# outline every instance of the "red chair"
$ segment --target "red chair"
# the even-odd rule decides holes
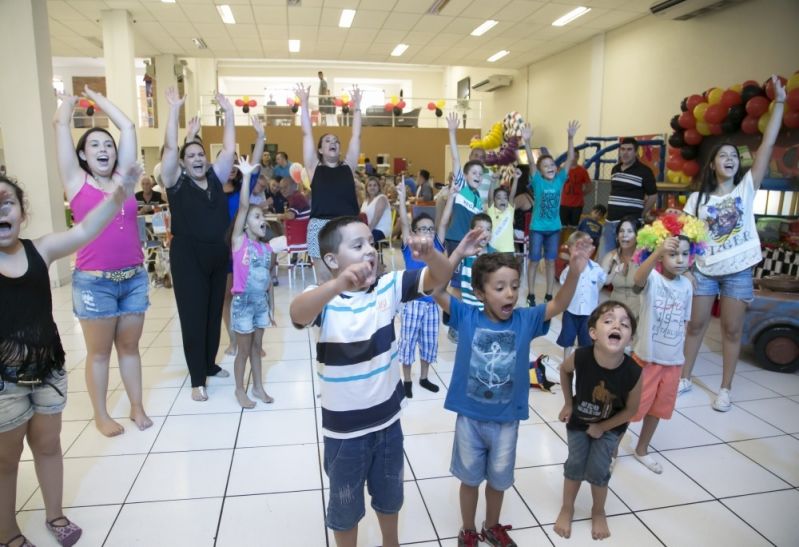
[[[304,285],[305,281],[304,274],[306,267],[310,267],[314,277],[314,282],[317,283],[316,273],[308,256],[307,231],[309,219],[285,219],[284,224],[288,257],[287,266],[289,270],[289,288],[293,287],[294,274],[297,268],[301,269],[302,280]],[[292,262],[292,258],[296,256],[296,262]]]

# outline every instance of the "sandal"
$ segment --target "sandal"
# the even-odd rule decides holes
[[[635,459],[639,461],[643,465],[651,471],[657,474],[662,474],[663,469],[660,463],[655,460],[652,456],[648,454],[640,457],[637,453],[633,453]]]
[[[35,545],[29,542],[29,540],[22,534],[18,534],[10,539],[5,543],[0,543],[0,547],[10,547],[12,543],[16,541],[22,537],[22,543],[14,547],[35,547]]]
[[[70,547],[76,543],[80,538],[82,534],[82,529],[71,521],[66,516],[62,516],[46,522],[48,530],[54,535],[57,542],[64,547]],[[65,524],[57,525],[55,521],[65,521]]]

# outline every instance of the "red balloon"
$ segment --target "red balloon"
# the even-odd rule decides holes
[[[387,112],[392,112],[394,106],[392,103],[388,102],[384,105],[384,110]]]
[[[711,123],[710,125],[709,123],[709,128],[712,135],[722,135],[723,133],[722,123]]]
[[[729,109],[720,104],[713,104],[708,107],[705,116],[705,121],[711,124],[718,124],[722,122],[726,117],[728,110]]]
[[[748,86],[755,86],[760,87],[760,83],[753,80],[748,80],[742,83],[742,88],[744,88]]]
[[[740,93],[736,91],[732,90],[727,90],[723,92],[722,97],[720,103],[728,108],[735,105],[740,104],[742,101]]]
[[[685,111],[680,114],[678,118],[678,125],[684,129],[690,129],[695,128],[696,121],[691,111]],[[679,171],[679,169],[674,169],[675,171]]]
[[[785,126],[792,129],[799,128],[799,111],[788,110],[784,113],[783,118],[783,122]]]
[[[695,146],[701,143],[703,136],[694,128],[685,130],[683,137],[686,144],[691,146]]]
[[[700,170],[700,166],[698,162],[694,160],[684,162],[682,170],[685,175],[692,177],[696,176]]]
[[[756,118],[758,118],[764,114],[768,109],[770,101],[766,97],[760,96],[751,98],[746,105],[746,110],[748,114]]]
[[[235,104],[235,105],[240,107],[243,106],[244,106],[244,101],[241,99],[236,99]]]
[[[792,110],[799,111],[799,87],[789,92],[786,97],[786,103],[788,107]]]
[[[699,104],[706,101],[702,96],[697,94],[694,94],[689,97],[687,101],[688,111],[693,113],[694,108]]]
[[[771,101],[775,99],[774,89],[774,85],[770,77],[763,87],[764,87],[766,94]],[[779,75],[778,77],[784,87],[787,83],[787,79]]]
[[[677,154],[670,156],[667,161],[666,165],[670,170],[675,171],[682,171],[682,168],[685,163],[681,156],[677,152]]]
[[[427,109],[431,111],[433,111],[436,109],[436,105],[434,101],[433,103],[432,101],[427,104]]]
[[[758,133],[758,117],[751,115],[747,115],[744,119],[741,124],[741,129],[744,133],[752,135]]]
[[[253,107],[257,106],[257,101],[253,99],[252,99],[248,102],[248,106]]]
[[[400,100],[397,104],[396,107],[397,105],[400,109],[404,109],[406,106],[406,104],[404,100]]]

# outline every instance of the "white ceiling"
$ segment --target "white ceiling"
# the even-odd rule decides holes
[[[585,40],[596,34],[615,28],[647,14],[652,0],[560,0],[556,2],[529,0],[451,0],[438,16],[426,14],[433,0],[301,0],[301,7],[288,7],[286,0],[179,0],[174,4],[165,4],[158,0],[47,0],[53,56],[102,57],[102,34],[101,11],[115,9],[127,10],[135,21],[136,55],[144,57],[165,53],[192,57],[310,59],[520,68]],[[565,27],[551,27],[552,21],[579,5],[591,6],[591,11]],[[230,3],[237,25],[223,24],[214,5]],[[357,9],[352,28],[342,29],[337,26],[342,8]],[[500,22],[481,37],[470,36],[471,31],[488,18]],[[399,42],[411,45],[402,57],[391,57],[390,52]],[[511,53],[496,63],[487,63],[486,58],[504,48]],[[289,38],[302,40],[301,53],[288,53]],[[205,50],[197,50],[191,40],[194,36],[203,38],[209,47]]]

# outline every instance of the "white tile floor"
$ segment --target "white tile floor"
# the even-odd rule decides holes
[[[129,407],[117,370],[112,370],[109,407],[127,425],[125,434],[112,440],[100,436],[90,422],[91,410],[84,382],[84,346],[79,324],[72,318],[69,286],[54,290],[55,315],[67,347],[70,388],[62,435],[65,458],[65,512],[85,529],[81,546],[182,545],[195,547],[269,545],[313,547],[334,544],[323,524],[327,482],[320,464],[320,419],[312,359],[314,348],[308,332],[291,329],[286,310],[291,296],[284,277],[276,293],[278,326],[265,334],[265,380],[276,402],[243,412],[235,402],[230,380],[210,380],[208,403],[191,402],[173,294],[168,290],[153,288],[142,341],[145,402],[155,426],[141,433],[126,419]],[[694,391],[680,398],[673,420],[662,423],[652,443],[665,472],[657,477],[629,456],[638,426],[633,426],[622,444],[606,507],[612,534],[606,545],[657,546],[799,545],[799,376],[762,371],[744,354],[733,392],[733,410],[724,415],[708,407],[720,379],[719,329],[714,319],[695,371],[699,377]],[[458,483],[448,472],[455,415],[442,409],[455,349],[443,336],[434,379],[443,389],[434,395],[414,385],[414,396],[404,413],[406,465],[405,504],[400,516],[400,537],[402,544],[454,546],[459,526]],[[565,427],[556,420],[563,401],[557,387],[555,394],[530,391],[531,418],[520,430],[515,487],[507,493],[502,515],[519,545],[590,545],[590,494],[585,487],[579,495],[572,540],[562,540],[551,530],[561,502],[562,464],[566,460]],[[21,465],[18,492],[19,521],[26,535],[40,547],[56,545],[44,528],[42,502],[28,450]],[[381,533],[370,509],[360,528],[359,546],[379,546]],[[534,353],[561,354],[554,344],[559,325],[554,321],[551,334],[533,343]],[[222,361],[231,370],[231,357]]]

